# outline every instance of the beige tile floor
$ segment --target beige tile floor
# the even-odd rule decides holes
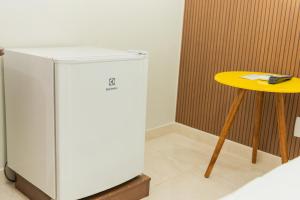
[[[257,165],[251,164],[251,148],[229,141],[226,142],[217,162],[210,178],[206,180],[203,176],[217,140],[219,138],[206,133],[180,125],[176,130],[168,134],[159,134],[148,138],[146,143],[145,164],[145,173],[152,178],[151,185],[150,196],[145,200],[210,200],[217,199],[234,191],[243,185],[257,177],[262,175],[279,165],[280,165],[280,158],[263,152],[259,152]]]
[[[202,132],[180,127],[176,130],[169,133],[156,133],[147,137],[145,153],[145,174],[149,175],[152,179],[151,184],[150,196],[144,200],[207,200],[217,199],[225,195],[230,193],[256,177],[260,176],[278,165],[281,161],[277,157],[262,153],[259,154],[258,163],[254,165],[250,163],[251,149],[235,143],[227,141],[221,154],[209,179],[204,178],[203,175],[214,147],[217,138]],[[0,174],[0,200],[25,200],[27,198],[15,189],[12,184],[8,183],[4,178],[2,171]]]

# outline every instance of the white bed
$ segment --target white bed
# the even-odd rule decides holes
[[[263,176],[255,179],[236,191],[222,198],[222,200],[266,200],[270,199],[275,200],[287,200],[300,199],[300,157],[288,162],[288,163],[274,169]]]

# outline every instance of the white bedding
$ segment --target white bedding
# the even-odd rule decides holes
[[[222,198],[222,200],[269,200],[267,199],[276,200],[287,200],[300,199],[300,157],[288,162],[288,163],[276,168],[268,173],[261,177],[257,178],[236,191]]]

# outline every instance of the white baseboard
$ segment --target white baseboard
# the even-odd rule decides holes
[[[161,125],[161,126],[149,129],[146,132],[146,140],[150,140],[155,138],[169,133],[176,132],[178,128],[176,122],[172,122],[164,125]]]
[[[146,136],[146,140],[156,139],[157,137],[172,133],[175,133],[183,135],[192,139],[212,146],[213,147],[215,146],[218,140],[218,136],[199,130],[179,123],[175,122],[174,123],[170,123],[159,127],[148,130]],[[235,154],[247,158],[245,159],[251,158],[252,154],[252,148],[248,146],[230,140],[226,140],[226,141],[223,147],[223,150],[231,154]],[[281,157],[273,155],[269,153],[258,150],[258,158],[275,166],[280,165],[281,161]]]
[[[153,131],[155,131],[159,129],[164,129],[165,128],[173,125],[177,123],[175,122],[171,122],[164,124],[151,128],[147,129],[146,131],[147,133]]]

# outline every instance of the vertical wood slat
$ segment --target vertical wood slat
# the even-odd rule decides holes
[[[238,70],[261,71],[275,73],[291,74],[300,77],[300,0],[186,0],[180,69],[176,121],[214,134],[218,134],[223,123],[230,104],[235,93],[234,89],[220,85],[214,81],[214,74],[223,71]],[[274,154],[279,154],[275,105],[274,95],[266,94],[264,100],[261,132],[259,149]],[[250,92],[242,105],[229,135],[229,139],[250,146],[252,142],[254,98],[254,94]],[[288,146],[291,158],[300,155],[300,140],[292,135],[296,116],[300,116],[300,99],[298,94],[285,95],[288,138]]]

